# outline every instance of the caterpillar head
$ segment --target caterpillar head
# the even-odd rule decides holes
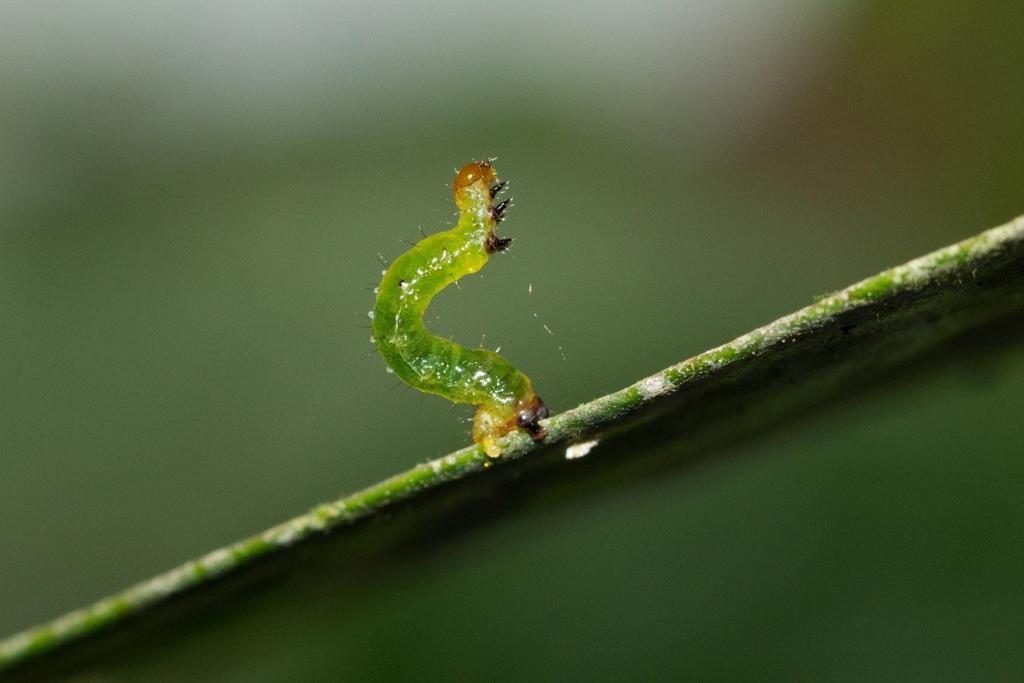
[[[455,203],[460,211],[468,211],[481,218],[492,212],[494,194],[505,186],[497,181],[497,175],[490,159],[477,162],[473,162],[464,166],[456,175],[452,185]]]
[[[460,192],[468,191],[471,187],[479,181],[481,181],[485,190],[498,179],[496,173],[491,163],[490,159],[477,162],[473,162],[464,166],[456,175],[452,185],[453,191],[457,198]]]

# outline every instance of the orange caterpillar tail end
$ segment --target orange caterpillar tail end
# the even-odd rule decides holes
[[[481,404],[474,417],[472,432],[474,442],[481,446],[489,457],[496,458],[503,452],[497,442],[500,438],[517,429],[525,429],[535,441],[542,441],[547,435],[547,430],[539,422],[549,416],[549,410],[541,398],[531,392],[528,396],[521,399],[513,406]]]

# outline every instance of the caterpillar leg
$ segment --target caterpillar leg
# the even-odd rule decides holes
[[[541,398],[532,393],[529,397],[521,400],[517,403],[515,415],[516,426],[527,431],[535,441],[543,440],[547,435],[547,430],[540,424],[540,420],[546,419],[549,415],[548,408]]]
[[[512,237],[498,237],[492,233],[487,236],[485,243],[485,248],[488,254],[506,250],[512,244]]]
[[[534,394],[517,402],[514,406],[480,404],[474,418],[472,432],[474,442],[482,446],[489,457],[496,458],[500,456],[502,451],[497,442],[502,437],[517,428],[525,429],[534,440],[543,440],[548,432],[538,422],[548,416],[548,409],[542,400]]]
[[[485,249],[488,254],[506,250],[510,245],[512,241],[512,237],[498,237],[495,233],[492,225],[488,232],[485,244]],[[491,208],[491,215],[496,224],[504,220],[506,211],[512,205],[512,199],[510,198],[495,205]],[[502,189],[503,184],[499,184],[492,192],[492,196]]]

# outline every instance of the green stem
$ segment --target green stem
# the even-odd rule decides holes
[[[744,432],[772,418],[862,381],[868,371],[878,372],[996,316],[1024,309],[1024,217],[874,276],[721,346],[664,369],[625,388],[550,418],[546,446],[575,442],[601,434],[602,440],[618,433],[652,431],[651,423],[640,418],[660,415],[675,425],[675,431],[694,439],[709,428]],[[249,538],[207,554],[83,608],[0,641],[0,671],[83,638],[197,586],[324,533],[382,513],[444,483],[462,480],[488,467],[503,468],[544,448],[519,431],[504,438],[502,458],[492,461],[475,445],[417,466],[356,493],[328,503]],[[565,452],[568,459],[585,456],[588,447],[576,445]]]

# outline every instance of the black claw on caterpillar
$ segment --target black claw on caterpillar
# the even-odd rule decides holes
[[[503,221],[505,213],[510,206],[513,198],[504,200],[493,207],[492,214],[497,222]]]
[[[501,181],[489,188],[490,195],[492,199],[503,190],[504,190],[508,183],[508,181]]]
[[[539,424],[539,421],[545,419],[549,416],[549,411],[545,403],[538,396],[534,396],[526,401],[521,401],[516,411],[515,418],[517,426],[527,431],[534,440],[542,440],[547,436],[547,432],[545,428]]]
[[[504,251],[510,246],[513,238],[508,236],[503,237],[499,237],[493,234],[489,234],[486,239],[485,246],[487,253],[492,253]]]

